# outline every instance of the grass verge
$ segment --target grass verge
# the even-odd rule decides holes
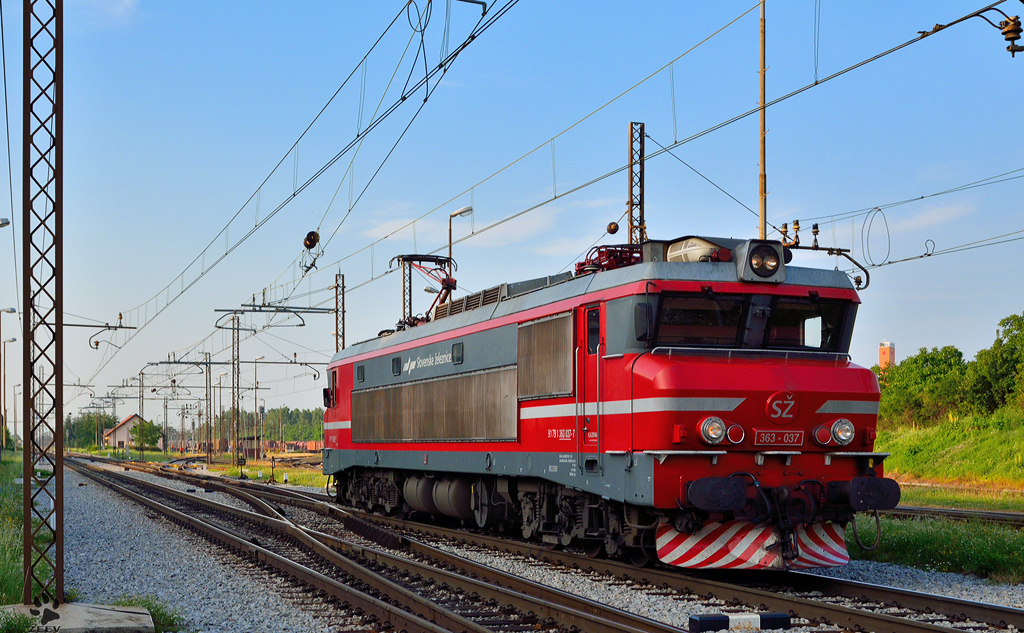
[[[38,622],[37,618],[32,617],[24,614],[11,612],[4,610],[0,610],[0,633],[28,633],[34,629]]]
[[[132,606],[146,608],[152,616],[156,633],[172,633],[184,630],[184,618],[175,610],[153,596],[146,595],[144,596],[124,596],[112,603],[117,606]]]
[[[967,483],[995,488],[1024,487],[1024,412],[1014,407],[1007,407],[987,416],[966,415],[962,416],[951,414],[937,425],[924,427],[909,425],[879,429],[876,450],[892,453],[885,463],[887,474],[941,482]]]
[[[1009,527],[983,523],[979,521],[957,522],[929,518],[895,519],[883,517],[881,521],[882,539],[876,550],[866,551],[858,546],[854,540],[852,528],[847,530],[847,543],[851,558],[900,564],[928,570],[971,574],[1000,583],[1024,583],[1024,532]],[[874,538],[874,520],[861,515],[856,522],[863,541],[870,545]]]
[[[901,506],[925,506],[974,510],[1024,512],[1024,490],[1018,491],[1005,489],[993,490],[982,488],[973,489],[910,485],[901,482]]]
[[[20,484],[15,484],[14,479],[22,475],[22,459],[21,453],[4,452],[0,464],[0,604],[14,604],[22,602],[23,576],[22,488]]]

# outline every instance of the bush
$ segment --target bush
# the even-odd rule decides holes
[[[28,633],[34,629],[37,623],[37,619],[27,615],[4,610],[0,610],[0,633]]]

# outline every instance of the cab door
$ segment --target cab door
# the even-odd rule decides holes
[[[602,393],[601,356],[606,353],[605,340],[605,306],[603,302],[577,308],[577,399],[576,414],[577,463],[583,474],[600,474],[602,470],[601,447]]]

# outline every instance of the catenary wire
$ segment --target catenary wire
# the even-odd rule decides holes
[[[524,160],[600,112],[624,96],[643,84],[717,35],[758,7],[759,3],[754,5],[729,22],[694,45],[675,58],[572,124],[563,130],[463,191],[380,238],[341,258],[324,267],[324,270],[334,267],[354,256],[367,250],[420,221],[467,193],[491,180]],[[627,168],[623,167],[590,182],[592,184],[618,173]],[[559,195],[558,197],[568,195],[571,191]]]
[[[357,144],[359,140],[377,127],[407,99],[410,94],[415,94],[422,87],[429,87],[429,79],[442,69],[447,72],[455,58],[510,9],[517,4],[519,0],[510,0],[507,4],[497,10],[436,68],[429,70],[427,75],[415,83],[408,94],[405,94],[376,120],[370,123],[365,130],[349,143],[302,184],[295,188],[292,194],[283,201],[232,245],[209,266],[205,266],[200,273],[186,285],[184,279],[185,273],[194,266],[227,230],[227,226],[211,240],[210,244],[173,280],[155,295],[129,312],[140,309],[151,301],[155,301],[155,309],[153,317],[138,326],[134,332],[127,336],[121,347],[141,332],[148,324],[244,242],[328,170]],[[93,374],[94,378],[116,356],[121,348],[116,348],[103,359]],[[180,278],[182,286],[179,292],[170,299],[170,287]],[[261,189],[257,189],[247,202],[238,210],[232,220],[239,215]],[[166,292],[168,297],[163,307],[159,307],[159,297]],[[278,165],[279,166],[292,151],[290,148]]]
[[[20,292],[18,292],[20,278],[18,272],[17,243],[15,233],[15,219],[13,193],[12,157],[10,141],[10,125],[8,99],[8,88],[6,66],[6,52],[3,21],[3,2],[0,0],[0,59],[2,59],[4,94],[5,126],[8,163],[9,191],[11,210],[11,225],[13,267],[15,283],[16,308],[18,313],[19,324],[21,320]]]
[[[732,195],[688,163],[680,158],[669,150],[664,150],[671,156],[695,173],[710,184],[755,216],[758,216],[758,213]],[[648,134],[644,135],[661,148],[666,149],[660,143]],[[769,222],[765,222],[778,232],[779,228]]]
[[[787,94],[777,98],[765,104],[765,108],[775,105],[804,92],[809,89],[843,75],[856,69],[879,59],[919,41],[934,33],[923,33],[919,36],[872,57],[850,66],[828,76],[821,80],[797,89]],[[502,224],[531,211],[541,207],[547,204],[555,199],[563,197],[618,173],[627,168],[621,167],[558,196],[503,219],[490,225],[471,235],[460,239],[457,243],[470,238]],[[681,140],[652,154],[649,158],[654,158],[659,154],[702,137],[715,131],[745,118],[761,110],[761,106],[743,113]],[[380,275],[373,277],[366,281],[351,288],[354,290],[366,284],[381,278],[394,271],[386,271]],[[534,152],[530,152],[477,184],[485,182]],[[561,133],[563,134],[605,107],[603,106],[586,117]],[[371,244],[335,262],[336,264],[358,253],[370,248]],[[946,25],[946,28],[968,19],[971,16],[965,16]],[[394,231],[388,235],[373,243],[378,243],[398,231]],[[416,219],[421,219],[433,211],[431,211]],[[1002,0],[990,6],[996,6],[1005,0]],[[748,13],[755,8],[760,5],[756,5],[746,12]],[[546,143],[538,147],[543,147]]]
[[[331,268],[385,240],[450,203],[470,190],[483,184],[513,166],[594,115],[634,88],[668,67],[668,63],[660,69],[611,100],[550,139],[524,155],[483,179],[472,187],[454,196],[440,205],[373,242],[329,264],[326,268]],[[923,33],[918,36],[878,54],[847,67],[768,102],[763,106],[767,108],[779,104],[806,91],[823,84],[929,37],[930,33]],[[622,166],[559,195],[498,221],[470,235],[456,240],[453,244],[459,243],[527,213],[540,208],[551,202],[620,173],[629,167]],[[762,107],[758,106],[703,130],[656,151],[649,155],[648,159],[654,158],[679,146],[689,143],[760,112]],[[743,14],[705,39],[678,57],[673,62],[679,59],[760,5],[760,2]],[[969,18],[970,14],[951,22],[940,30],[944,30]],[[989,6],[995,6],[1006,1],[1001,1]]]

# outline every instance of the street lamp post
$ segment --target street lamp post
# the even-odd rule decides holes
[[[17,431],[17,396],[22,394],[20,390],[23,385],[18,384],[13,387],[13,407],[14,431],[13,435],[14,443],[14,448],[16,451],[18,438]]]
[[[7,413],[6,404],[6,361],[7,357],[6,350],[6,344],[18,340],[14,337],[2,341],[2,353],[0,353],[0,363],[3,367],[2,377],[0,375],[0,400],[3,400],[0,404],[0,409],[2,409],[2,416],[4,423],[4,428],[6,428]],[[0,441],[0,445],[4,452],[6,449],[6,431]]]
[[[4,426],[6,429],[7,419],[6,396],[6,353],[4,348],[3,354],[0,354],[0,364],[3,368],[3,374],[0,380],[0,412],[2,415]],[[14,308],[8,308],[0,309],[0,317],[3,314],[12,314],[18,311]],[[3,450],[6,450],[5,439],[6,441],[6,432],[4,432],[2,441],[3,445]],[[9,223],[8,219],[0,219],[0,227],[5,226],[4,222]],[[11,338],[10,342],[16,341],[16,338]],[[2,324],[2,319],[0,319],[0,324]]]
[[[262,355],[254,359],[254,439],[253,443],[254,453],[254,461],[258,457],[257,453],[258,425],[258,376],[257,378],[258,361],[263,359],[266,357]],[[259,448],[260,453],[262,453],[262,441]]]
[[[455,217],[467,217],[473,214],[473,206],[467,206],[461,208],[450,214],[449,221],[449,250],[448,248],[449,265],[448,276],[451,277],[453,272],[451,263],[452,253],[452,222]]]

